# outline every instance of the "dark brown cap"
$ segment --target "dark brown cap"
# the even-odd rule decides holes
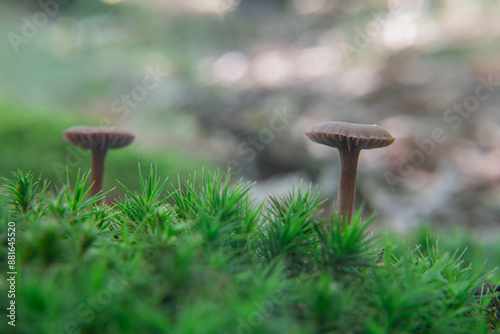
[[[128,146],[133,141],[135,137],[132,133],[121,130],[98,127],[76,126],[64,131],[62,135],[65,141],[80,148],[95,151],[104,151],[108,149],[114,149]]]
[[[353,123],[329,121],[331,122],[322,122],[315,125],[306,134],[311,141],[340,149],[346,149],[350,151],[355,150],[369,149],[385,147],[390,145],[396,140],[385,129],[377,125],[359,124]]]

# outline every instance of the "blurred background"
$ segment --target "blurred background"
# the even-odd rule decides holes
[[[357,206],[365,202],[365,215],[377,212],[376,226],[405,231],[422,222],[446,228],[462,226],[488,237],[500,228],[500,64],[500,2],[491,0],[183,0],[78,0],[4,0],[0,2],[0,24],[3,35],[0,46],[0,175],[8,178],[11,170],[22,169],[50,179],[55,187],[63,184],[66,164],[72,176],[90,167],[90,154],[65,143],[60,136],[65,128],[76,125],[115,127],[133,132],[137,138],[130,147],[108,152],[104,187],[117,187],[116,179],[133,188],[138,186],[137,161],[144,167],[157,162],[159,174],[175,181],[203,168],[210,170],[231,168],[234,177],[255,181],[254,196],[259,199],[269,194],[284,194],[301,183],[321,186],[324,197],[336,198],[339,158],[335,150],[310,142],[303,133],[319,121],[334,120],[380,124],[398,140],[388,148],[362,151],[358,174]],[[325,205],[326,214],[331,210],[334,200]],[[118,187],[111,196],[121,196]]]

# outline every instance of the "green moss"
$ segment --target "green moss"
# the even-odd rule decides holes
[[[342,226],[337,216],[318,220],[319,195],[311,189],[300,189],[286,197],[270,197],[266,205],[252,202],[248,197],[251,187],[241,183],[229,186],[229,175],[202,172],[200,177],[180,181],[173,191],[166,188],[167,181],[152,166],[148,173],[140,173],[138,191],[125,189],[127,195],[113,205],[97,205],[98,197],[86,198],[89,185],[87,175],[81,175],[59,191],[50,191],[29,174],[19,172],[5,182],[0,198],[0,267],[9,269],[8,254],[15,246],[16,276],[16,333],[264,333],[487,333],[498,327],[498,297],[479,293],[484,282],[496,283],[482,265],[482,261],[467,262],[463,250],[455,251],[451,238],[433,242],[433,232],[427,231],[424,245],[413,239],[370,235],[360,213],[355,215],[351,224]],[[13,298],[8,296],[9,285],[0,283],[0,305],[8,305]],[[9,221],[16,223],[15,245],[9,238]],[[0,332],[10,334],[13,330],[4,319],[0,324]],[[425,235],[422,229],[416,239]]]

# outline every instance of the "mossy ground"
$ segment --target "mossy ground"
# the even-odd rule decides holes
[[[459,249],[448,241],[436,241],[427,234],[422,243],[367,232],[370,221],[362,221],[358,213],[349,226],[334,217],[319,219],[319,194],[314,189],[303,187],[284,197],[270,197],[263,204],[250,201],[251,186],[240,182],[231,186],[227,175],[204,172],[198,177],[175,181],[172,186],[152,168],[141,176],[139,192],[130,191],[123,185],[126,195],[112,205],[99,203],[106,194],[88,199],[88,175],[80,173],[75,180],[68,176],[65,187],[50,191],[42,181],[28,173],[16,172],[4,181],[0,209],[0,265],[2,278],[0,285],[0,301],[3,311],[10,301],[6,281],[9,247],[16,246],[16,327],[9,326],[5,315],[0,323],[1,333],[261,333],[489,333],[498,329],[498,299],[483,285],[488,281],[493,288],[499,278],[489,269],[497,263],[483,264],[478,244],[470,259],[463,244]],[[9,222],[15,222],[15,245],[8,238]]]

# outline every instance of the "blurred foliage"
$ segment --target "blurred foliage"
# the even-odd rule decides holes
[[[452,253],[460,249],[466,251],[462,257],[465,263],[474,263],[478,266],[488,270],[495,270],[495,275],[496,279],[500,280],[500,273],[497,269],[499,265],[500,253],[500,248],[498,245],[498,241],[493,234],[493,238],[486,236],[481,237],[474,234],[460,226],[456,226],[448,229],[436,227],[429,224],[422,224],[422,226],[415,227],[403,237],[391,233],[384,236],[389,240],[398,244],[398,248],[394,250],[394,254],[400,256],[406,252],[406,250],[419,245],[434,244],[438,242],[442,250]],[[422,252],[426,252],[426,248],[422,248]]]

